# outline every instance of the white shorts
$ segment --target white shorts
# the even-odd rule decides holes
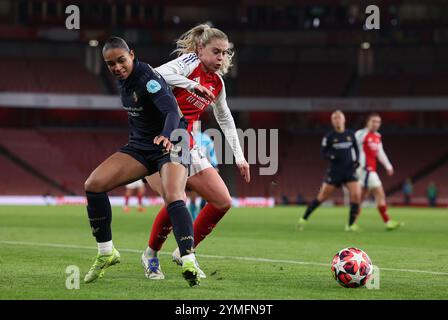
[[[191,163],[189,164],[188,173],[188,177],[194,176],[196,174],[208,168],[212,168],[213,167],[206,156],[202,155],[202,154],[197,146],[194,146],[190,151],[190,155]]]
[[[143,186],[144,186],[144,182],[140,179],[138,180],[126,185],[126,188],[131,189],[137,189]]]
[[[383,185],[376,171],[368,171],[364,169],[360,169],[356,172],[359,180],[360,185],[361,183],[362,188],[370,189],[374,189]]]

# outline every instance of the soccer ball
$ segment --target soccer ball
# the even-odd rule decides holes
[[[355,288],[364,286],[372,274],[373,268],[371,260],[367,254],[360,249],[351,247],[340,250],[333,258],[331,269],[334,279],[342,286],[348,288]]]

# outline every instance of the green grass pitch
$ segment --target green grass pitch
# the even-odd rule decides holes
[[[0,206],[0,299],[274,299],[448,299],[448,213],[442,209],[425,209],[391,208],[390,213],[393,218],[407,223],[402,229],[387,233],[376,209],[364,209],[359,222],[364,231],[358,235],[343,231],[348,215],[347,208],[320,208],[313,215],[304,232],[295,231],[295,223],[304,208],[294,207],[280,207],[268,209],[233,208],[210,236],[197,249],[198,259],[208,278],[203,280],[200,287],[190,288],[181,277],[180,268],[171,262],[169,253],[176,247],[173,235],[169,237],[160,257],[166,280],[152,281],[145,278],[139,259],[142,250],[146,247],[150,227],[158,208],[152,207],[144,213],[123,213],[119,207],[113,208],[113,242],[122,255],[122,263],[108,269],[103,279],[91,284],[80,284],[79,290],[67,290],[66,285],[66,266],[73,265],[79,266],[81,280],[89,268],[96,253],[96,245],[91,235],[84,206],[35,207]],[[364,288],[348,289],[340,287],[331,276],[330,263],[336,251],[348,246],[355,246],[365,250],[380,269],[380,288],[376,290]]]

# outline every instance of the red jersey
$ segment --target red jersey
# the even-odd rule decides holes
[[[241,163],[245,161],[244,155],[242,151],[233,117],[227,104],[226,99],[226,93],[224,81],[217,72],[206,72],[202,69],[200,60],[195,53],[187,53],[154,69],[160,73],[168,84],[172,87],[181,111],[188,122],[188,131],[191,133],[195,121],[199,120],[200,116],[209,105],[213,105],[213,112],[216,119],[234,153],[237,163]],[[210,90],[216,96],[216,101],[213,102],[198,96],[193,92],[198,83]],[[192,146],[195,142],[191,139]]]
[[[387,170],[392,169],[392,166],[385,153],[383,147],[382,143],[381,134],[377,132],[372,132],[365,128],[366,129],[358,130],[355,134],[360,152],[360,166],[368,171],[377,171],[377,158],[384,165]]]
[[[188,131],[192,132],[193,123],[198,120],[206,108],[213,102],[199,96],[198,95],[183,88],[176,87],[173,91],[181,111],[188,122]],[[221,79],[218,74],[211,72],[207,72],[203,70],[200,63],[199,63],[187,77],[187,78],[200,84],[211,91],[216,96],[220,95],[223,85]]]

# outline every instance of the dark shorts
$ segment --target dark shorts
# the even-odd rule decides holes
[[[339,188],[340,187],[345,184],[350,182],[354,182],[358,180],[357,178],[354,170],[336,171],[328,170],[326,175],[324,179],[324,182],[328,184],[333,185]]]
[[[133,158],[138,161],[147,168],[148,172],[148,176],[153,174],[161,170],[162,166],[167,163],[173,162],[170,156],[170,153],[162,150],[163,149],[153,150],[142,150],[134,147],[128,144],[127,144],[119,149],[118,151],[129,155]],[[186,167],[188,165],[181,163]],[[146,182],[146,180],[143,181]]]

